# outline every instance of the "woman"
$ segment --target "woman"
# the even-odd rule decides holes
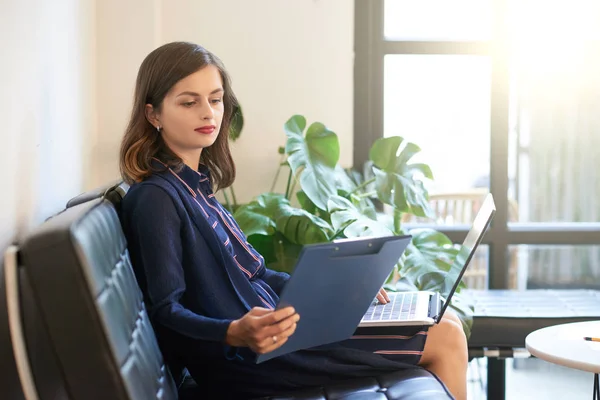
[[[267,353],[280,347],[294,331],[300,316],[290,307],[275,311],[279,293],[289,276],[265,268],[264,260],[250,245],[232,217],[217,201],[212,192],[232,185],[236,171],[228,146],[228,132],[236,102],[227,72],[219,59],[201,46],[183,42],[165,44],[150,53],[142,63],[137,78],[133,110],[121,147],[120,166],[123,178],[132,185],[123,202],[123,223],[133,266],[161,347],[168,361],[182,363],[203,387],[226,389],[228,398],[268,395],[355,377],[371,376],[404,368],[427,368],[441,379],[457,399],[466,399],[467,348],[462,326],[456,316],[449,315],[432,328],[405,329],[405,336],[358,336],[337,344],[299,351],[258,364],[252,362],[257,353]],[[386,294],[383,289],[377,297],[386,303]]]

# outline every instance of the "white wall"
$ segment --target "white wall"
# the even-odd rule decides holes
[[[3,1],[0,12],[0,46],[2,50],[0,65],[0,86],[2,93],[0,97],[0,139],[2,155],[0,159],[0,181],[3,185],[0,200],[0,245],[1,249],[52,214],[64,208],[66,201],[83,190],[85,173],[89,168],[89,138],[94,136],[95,116],[94,69],[94,0],[65,0],[53,2],[42,0],[21,1]]]
[[[319,121],[324,123],[339,135],[341,144],[341,164],[349,167],[352,161],[353,95],[353,0],[176,0],[127,0],[98,0],[98,100],[98,135],[95,139],[96,168],[90,186],[99,185],[118,176],[117,155],[120,140],[130,112],[135,76],[143,57],[154,47],[170,41],[183,40],[199,43],[215,53],[223,60],[232,77],[234,89],[245,111],[245,126],[241,138],[233,144],[233,153],[238,169],[238,176],[234,187],[239,200],[244,201],[269,189],[279,161],[277,147],[286,143],[282,125],[293,114],[304,114],[310,122]],[[279,188],[284,187],[285,179],[281,176]]]
[[[97,0],[96,5],[96,46],[97,112],[98,118],[97,135],[92,138],[93,158],[93,168],[87,184],[88,188],[98,187],[119,178],[118,165],[119,144],[127,123],[132,106],[134,86],[138,68],[145,56],[159,45],[157,24],[160,20],[154,16],[160,8],[160,1],[148,0]]]

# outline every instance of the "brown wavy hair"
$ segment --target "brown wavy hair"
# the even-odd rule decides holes
[[[163,45],[152,51],[143,61],[137,75],[132,113],[120,147],[120,170],[123,180],[129,184],[142,181],[156,171],[151,165],[151,160],[154,156],[176,171],[180,171],[184,164],[183,160],[172,151],[163,140],[162,136],[146,118],[145,110],[146,104],[151,104],[156,111],[160,112],[164,97],[178,81],[209,65],[215,66],[220,71],[224,92],[224,113],[219,135],[213,145],[202,150],[200,161],[210,170],[212,183],[218,190],[230,186],[235,178],[235,167],[229,147],[229,132],[231,121],[238,106],[237,100],[232,90],[230,78],[221,60],[202,46],[187,42],[174,42]]]

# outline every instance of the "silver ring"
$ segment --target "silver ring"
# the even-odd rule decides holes
[[[273,336],[272,339],[274,344],[277,343],[277,339],[278,340],[277,336]]]

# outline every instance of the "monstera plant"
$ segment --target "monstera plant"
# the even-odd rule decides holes
[[[306,119],[300,115],[294,115],[283,125],[287,140],[285,147],[278,148],[282,158],[276,177],[283,170],[289,170],[285,193],[268,192],[259,195],[249,203],[239,206],[229,205],[234,211],[234,216],[250,242],[264,257],[267,266],[276,270],[292,272],[302,245],[332,241],[341,238],[411,234],[412,240],[386,284],[386,290],[432,290],[446,295],[455,281],[456,272],[452,265],[460,250],[444,234],[432,229],[405,229],[402,224],[404,213],[420,217],[435,217],[429,205],[428,194],[422,179],[433,179],[432,172],[427,164],[411,163],[411,158],[420,151],[419,147],[397,136],[377,140],[370,149],[369,160],[361,172],[343,168],[338,164],[340,149],[337,135],[318,121],[306,127]],[[465,286],[461,283],[451,305],[461,319],[466,334],[470,335],[473,308],[461,296],[460,291]],[[392,211],[388,213],[379,212],[374,202],[386,204]]]

